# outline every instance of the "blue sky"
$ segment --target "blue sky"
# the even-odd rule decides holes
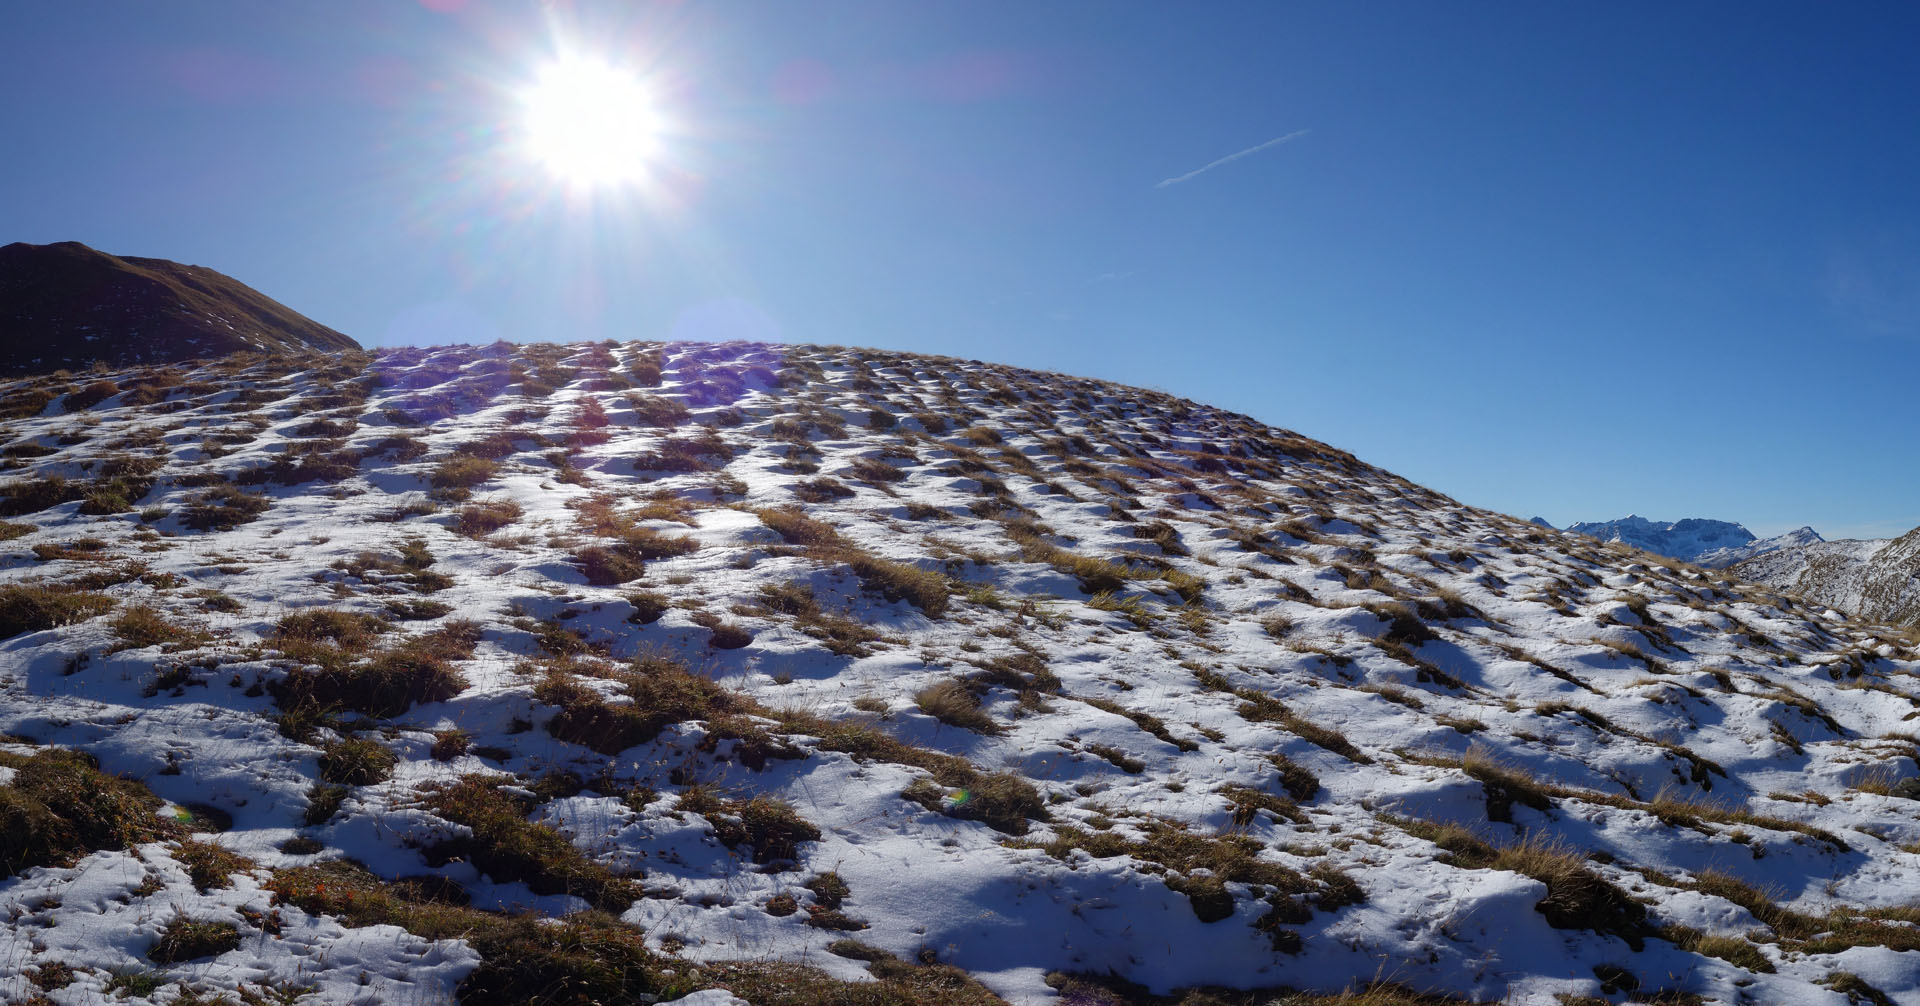
[[[0,90],[7,149],[0,162],[0,241],[80,240],[109,252],[180,259],[222,270],[365,343],[738,336],[873,346],[1007,362],[1161,388],[1325,440],[1463,501],[1561,523],[1626,515],[1732,518],[1765,535],[1809,522],[1828,536],[1896,534],[1920,523],[1920,425],[1912,416],[1920,347],[1920,7],[1894,4],[948,3],[388,3],[0,4]],[[519,93],[561,45],[633,70],[657,96],[663,135],[646,185],[568,190],[516,148]]]

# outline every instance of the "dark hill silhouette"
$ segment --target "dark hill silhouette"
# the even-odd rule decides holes
[[[114,366],[214,357],[240,352],[338,351],[358,348],[353,339],[314,321],[215,270],[161,259],[113,256],[75,241],[42,245],[15,243],[0,247],[0,374],[22,374],[84,368],[100,361]]]

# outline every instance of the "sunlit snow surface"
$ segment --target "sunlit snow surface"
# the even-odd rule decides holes
[[[847,935],[910,959],[925,948],[1017,1003],[1050,1001],[1049,971],[1113,973],[1161,992],[1196,984],[1330,990],[1381,978],[1425,991],[1517,1004],[1602,993],[1595,966],[1624,966],[1647,990],[1691,990],[1717,1003],[1846,1003],[1821,981],[1852,972],[1901,1003],[1920,1002],[1920,954],[1867,946],[1822,956],[1763,940],[1764,974],[1650,938],[1638,952],[1613,935],[1551,927],[1536,909],[1546,886],[1518,873],[1460,868],[1394,820],[1459,822],[1502,844],[1529,834],[1602,856],[1590,868],[1649,904],[1651,920],[1733,937],[1765,928],[1732,901],[1684,888],[1703,870],[1726,871],[1807,914],[1920,898],[1920,803],[1852,788],[1913,776],[1914,662],[1894,637],[1650,556],[1466,507],[1282,430],[1149,392],[950,359],[732,344],[667,347],[660,385],[623,388],[640,345],[568,348],[570,373],[544,398],[505,380],[506,347],[385,351],[366,370],[382,382],[363,403],[343,403],[307,369],[193,370],[156,405],[101,404],[5,421],[5,442],[55,448],[13,452],[11,478],[93,478],[89,464],[118,453],[166,457],[157,485],[130,513],[86,517],[77,501],[10,518],[39,529],[0,545],[7,582],[67,581],[137,562],[149,575],[103,588],[124,605],[143,602],[214,635],[196,650],[113,649],[112,615],[0,641],[0,730],[26,742],[80,747],[172,802],[217,806],[235,820],[216,840],[260,864],[258,875],[200,895],[158,842],[0,881],[0,995],[27,997],[31,970],[56,960],[81,970],[54,1003],[97,1002],[116,971],[154,969],[143,955],[175,912],[236,922],[247,936],[235,951],[166,968],[159,1004],[190,988],[311,987],[309,1002],[445,1003],[479,958],[461,941],[428,942],[391,927],[349,929],[284,905],[278,935],[259,929],[267,870],[346,855],[389,878],[431,872],[419,848],[459,830],[421,806],[419,787],[471,773],[604,773],[662,794],[642,811],[587,790],[535,812],[606,866],[643,870],[647,892],[623,917],[690,961],[779,958],[864,980],[865,966],[825,949]],[[1049,798],[1051,818],[1020,839],[900,797],[925,771],[823,751],[750,769],[691,721],[612,758],[554,739],[521,661],[538,656],[537,619],[552,619],[620,659],[658,649],[769,707],[870,722],[904,741],[1024,774]],[[319,749],[281,736],[272,697],[247,687],[286,672],[264,640],[286,613],[317,606],[369,612],[418,595],[332,569],[366,551],[389,553],[419,537],[452,584],[429,595],[487,627],[458,696],[398,716],[383,741],[402,759],[392,780],[354,790],[329,824],[302,826]],[[1358,882],[1367,900],[1297,925],[1299,952],[1284,952],[1255,924],[1268,907],[1238,884],[1231,916],[1208,923],[1146,863],[1035,849],[1067,825],[1138,836],[1151,818],[1257,839],[1262,859],[1303,872],[1336,867]],[[629,508],[660,490],[696,502],[690,525],[652,522],[701,545],[622,586],[590,587],[568,556],[584,541],[569,505],[603,492]],[[231,531],[192,531],[180,523],[191,473],[267,466],[318,417],[366,458],[342,480],[260,485],[272,507]],[[951,576],[952,606],[939,618],[864,591],[851,570],[787,549],[752,511],[790,505],[823,475],[852,493],[802,506],[862,550]],[[790,869],[760,868],[717,842],[707,819],[675,808],[689,780],[738,796],[775,794],[822,830]],[[1061,687],[1036,703],[1002,687],[984,693],[998,737],[945,725],[914,708],[916,691],[1023,651],[1042,655]],[[427,513],[432,470],[450,452],[506,428],[519,439],[474,499],[516,501],[524,515],[486,541],[454,534],[455,503]],[[1165,579],[1136,578],[1097,608],[1074,576],[1023,556],[1005,521],[1026,519],[1075,555],[1134,555],[1201,581],[1190,609]],[[1569,797],[1490,822],[1484,786],[1450,763],[1472,745],[1547,782],[1626,799],[1621,806]],[[762,586],[793,583],[884,634],[866,657],[842,656],[758,604]],[[766,912],[767,901],[830,869],[852,888],[843,910],[870,927],[848,935]],[[1236,826],[1224,784],[1281,793],[1269,756],[1281,753],[1321,780],[1300,824],[1264,811]],[[1845,845],[1753,823],[1665,824],[1642,804],[1664,794],[1818,826]],[[1239,711],[1244,701],[1221,684],[1274,698],[1371,758],[1365,765]],[[722,468],[678,474],[635,462],[705,424],[735,452]],[[481,907],[563,913],[582,903],[445,866]],[[1437,676],[1376,645],[1391,623],[1361,605],[1418,602],[1433,638],[1406,650]],[[577,449],[582,486],[554,466],[587,397],[605,406],[607,440]],[[452,726],[511,757],[431,759],[432,733]],[[675,430],[636,423],[634,392],[682,402],[692,417]],[[817,472],[793,471],[781,420],[811,419]],[[646,626],[629,622],[635,589],[664,593],[677,605]],[[37,558],[33,547],[101,538],[107,559]],[[753,633],[745,648],[713,649],[703,610]],[[402,433],[428,450],[404,461],[379,445]],[[277,851],[303,833],[326,847],[307,857]],[[1173,529],[1175,549],[1134,533],[1159,521]],[[259,426],[211,458],[203,440]],[[202,607],[202,588],[240,602],[227,614]],[[148,687],[184,663],[186,685]],[[870,478],[876,461],[906,477]]]

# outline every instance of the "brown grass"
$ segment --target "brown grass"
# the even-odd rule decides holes
[[[148,959],[158,964],[168,965],[190,960],[215,956],[238,948],[243,938],[233,922],[213,920],[195,920],[183,915],[176,915],[161,931],[158,941],[147,953]]]
[[[1548,895],[1534,906],[1555,928],[1595,930],[1619,936],[1638,951],[1652,931],[1645,907],[1589,868],[1584,860],[1567,847],[1548,840],[1531,838],[1514,845],[1496,846],[1455,825],[1404,819],[1394,821],[1403,829],[1442,848],[1446,860],[1461,868],[1507,870],[1534,878],[1547,885]]]
[[[198,630],[169,621],[159,610],[147,605],[137,605],[124,609],[121,615],[110,623],[110,627],[120,642],[119,648],[140,648],[152,646],[164,646],[169,651],[205,642],[208,637]]]
[[[638,884],[596,865],[553,828],[527,820],[530,804],[499,789],[502,778],[468,775],[453,783],[438,784],[425,791],[425,803],[435,814],[471,830],[471,836],[449,839],[427,850],[429,860],[443,863],[457,858],[470,863],[497,882],[523,881],[536,895],[566,894],[580,897],[601,910],[619,913],[640,896]]]
[[[682,520],[684,514],[656,502],[635,515],[616,510],[611,496],[597,496],[574,505],[578,513],[577,523],[583,532],[596,536],[600,542],[578,550],[573,557],[590,584],[602,586],[615,585],[641,578],[647,561],[686,555],[698,550],[699,542],[688,535],[669,535],[642,525],[638,521],[669,515],[668,519]]]
[[[587,911],[557,921],[489,913],[426,898],[420,891],[382,881],[353,863],[339,862],[279,871],[268,885],[278,901],[339,918],[348,926],[396,925],[427,939],[464,939],[481,955],[481,965],[463,980],[456,995],[465,1006],[514,1006],[558,1002],[555,989],[566,989],[568,1003],[631,1002],[643,994],[669,1001],[705,988],[726,988],[760,1006],[1000,1006],[1002,1002],[962,977],[937,968],[891,969],[871,982],[844,982],[802,965],[767,963],[693,965],[649,950],[641,931],[603,912]]]
[[[940,574],[908,564],[880,558],[856,549],[845,549],[834,554],[833,558],[848,564],[867,590],[877,593],[889,601],[906,601],[930,617],[938,618],[946,611],[951,597],[947,579]]]
[[[217,486],[195,495],[181,512],[180,523],[191,529],[201,531],[228,531],[257,519],[270,508],[271,503],[265,496],[246,493],[235,486]]]
[[[582,548],[573,553],[572,560],[579,568],[587,583],[594,586],[615,586],[639,579],[644,575],[645,565],[643,561],[606,546],[595,545]]]
[[[172,857],[186,869],[193,884],[199,892],[204,893],[214,889],[224,889],[232,886],[231,875],[252,870],[257,865],[250,859],[209,841],[183,840],[171,852]]]
[[[112,380],[100,379],[91,382],[77,389],[69,391],[62,404],[64,410],[68,412],[83,411],[120,392],[120,386]]]
[[[1065,824],[1054,827],[1054,837],[1046,842],[1017,842],[1012,844],[1043,850],[1058,859],[1069,860],[1078,851],[1099,859],[1123,855],[1156,867],[1168,887],[1187,896],[1198,919],[1207,923],[1228,917],[1235,911],[1234,898],[1224,881],[1268,887],[1276,909],[1284,902],[1289,920],[1298,921],[1303,906],[1291,899],[1297,895],[1312,895],[1317,903],[1329,910],[1365,899],[1358,888],[1341,876],[1342,883],[1319,883],[1282,865],[1258,858],[1263,844],[1242,834],[1203,835],[1175,822],[1148,819],[1140,827],[1146,837],[1135,840],[1113,831],[1089,831]]]
[[[155,814],[162,802],[141,784],[101,772],[93,758],[81,752],[49,748],[28,757],[5,756],[5,764],[17,770],[11,783],[0,787],[0,877],[10,876],[32,866],[71,864],[92,851],[118,849],[168,836],[174,829]]]
[[[715,826],[715,835],[724,846],[746,851],[754,863],[762,865],[798,859],[800,843],[817,841],[822,837],[819,829],[801,817],[791,804],[776,798],[759,795],[744,801],[725,800],[700,812]]]
[[[1320,790],[1320,784],[1317,777],[1311,771],[1287,758],[1284,754],[1275,753],[1268,756],[1267,760],[1276,770],[1281,787],[1296,801],[1301,802],[1311,801]]]
[[[978,700],[966,683],[958,679],[945,679],[922,689],[914,697],[915,705],[923,712],[946,724],[988,735],[999,735],[1005,730],[982,709]]]
[[[1236,827],[1246,827],[1255,822],[1259,811],[1267,811],[1279,819],[1299,823],[1306,823],[1308,819],[1295,802],[1286,797],[1239,785],[1227,785],[1216,791],[1227,800],[1232,809],[1232,819]]]
[[[1471,749],[1465,758],[1421,756],[1412,760],[1431,765],[1461,768],[1488,786],[1491,815],[1495,789],[1500,789],[1505,799],[1536,807],[1549,800],[1574,800],[1651,814],[1670,826],[1704,827],[1704,823],[1731,824],[1800,834],[1824,843],[1841,852],[1849,849],[1839,835],[1810,824],[1757,813],[1743,807],[1727,806],[1690,798],[1675,792],[1664,792],[1649,801],[1547,782],[1496,762],[1488,751]]]
[[[490,480],[497,474],[499,465],[491,459],[467,455],[456,455],[442,460],[429,476],[430,484],[436,488],[445,489],[469,489]]]
[[[760,595],[763,606],[768,611],[790,616],[801,631],[822,642],[829,651],[839,656],[858,657],[867,656],[872,652],[868,644],[880,638],[880,634],[861,621],[821,611],[809,584],[797,582],[762,586]]]
[[[1472,745],[1459,764],[1463,772],[1482,783],[1489,820],[1508,822],[1513,821],[1511,809],[1515,802],[1539,811],[1550,810],[1555,789],[1526,773],[1497,760],[1490,750],[1476,743]]]
[[[272,687],[279,706],[288,712],[316,713],[345,710],[382,718],[396,717],[415,704],[443,701],[464,691],[468,682],[452,664],[469,657],[480,636],[477,623],[454,622],[426,634],[407,638],[394,645],[364,656],[358,651],[290,636],[285,653],[295,660],[319,665],[317,670],[298,668]]]
[[[1028,820],[1046,820],[1048,816],[1044,801],[1029,781],[1013,772],[982,774],[968,765],[966,783],[953,787],[954,792],[944,792],[921,780],[901,795],[933,811],[948,813],[957,818],[979,821],[998,831],[1017,835],[1026,833]]]
[[[627,670],[603,670],[600,675],[617,683],[630,701],[614,705],[563,669],[550,670],[534,692],[535,699],[560,709],[546,726],[554,737],[611,755],[654,739],[667,725],[695,720],[708,720],[748,710],[747,700],[673,661],[652,657],[636,660]]]
[[[457,534],[477,539],[490,535],[512,524],[522,516],[523,510],[520,505],[510,500],[503,499],[476,502],[462,508],[458,511],[456,520],[452,528]]]
[[[27,632],[47,630],[84,621],[110,610],[114,605],[113,599],[105,595],[58,585],[31,584],[10,584],[0,587],[0,639]]]
[[[676,426],[690,418],[691,413],[677,401],[650,394],[636,392],[627,396],[627,401],[634,411],[636,425],[669,428]],[[652,372],[653,382],[642,380],[642,384],[659,382],[657,369]]]
[[[313,663],[337,664],[349,661],[355,653],[364,651],[375,644],[377,636],[391,628],[384,619],[368,614],[332,609],[308,609],[284,616],[277,624],[271,638],[276,648],[289,657]]]
[[[864,587],[890,601],[907,601],[930,617],[938,617],[945,613],[951,596],[946,576],[919,567],[874,556],[849,543],[830,526],[807,516],[795,509],[761,509],[756,512],[763,524],[776,531],[786,542],[807,548],[810,556],[819,561],[844,563],[850,566]]]
[[[1274,723],[1305,740],[1361,764],[1371,764],[1373,759],[1353,745],[1336,731],[1309,721],[1295,713],[1285,704],[1270,696],[1251,689],[1236,689],[1234,694],[1243,699],[1237,713],[1249,721]]]
[[[1761,973],[1773,973],[1776,969],[1769,959],[1755,945],[1743,938],[1709,935],[1683,925],[1669,924],[1659,928],[1658,935],[1685,951],[1718,958],[1750,971]]]
[[[326,782],[343,786],[362,786],[375,784],[390,778],[399,758],[378,741],[364,738],[352,738],[331,743],[324,748],[319,760],[320,777]]]
[[[764,525],[776,531],[786,543],[808,547],[845,547],[847,543],[832,526],[807,516],[797,509],[763,509],[754,511]]]
[[[84,497],[87,487],[56,474],[45,477],[12,481],[0,487],[0,516],[18,516],[33,513]]]
[[[1129,719],[1144,731],[1184,752],[1198,749],[1197,743],[1174,735],[1160,719],[1144,712],[1128,708],[1117,702],[1096,696],[1075,696],[1086,704]]]

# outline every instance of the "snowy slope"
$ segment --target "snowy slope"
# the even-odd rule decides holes
[[[487,1002],[847,1002],[1122,1003],[1202,985],[1331,993],[1381,982],[1451,1002],[1678,1001],[1843,1004],[1864,991],[1920,1003],[1920,819],[1898,783],[1916,776],[1917,655],[1903,637],[1643,553],[1467,507],[1299,435],[1153,392],[951,359],[808,347],[628,344],[440,349],[107,374],[121,390],[96,402],[60,377],[5,384],[0,558],[0,809],[39,806],[63,745],[154,793],[163,817],[128,796],[117,833],[87,842],[61,832],[52,858],[1,882],[0,995],[65,1003],[116,1001]]]
[[[1920,625],[1920,528],[1893,540],[1852,540],[1812,543],[1799,547],[1789,547],[1738,562],[1737,575],[1867,619],[1901,625]]]

